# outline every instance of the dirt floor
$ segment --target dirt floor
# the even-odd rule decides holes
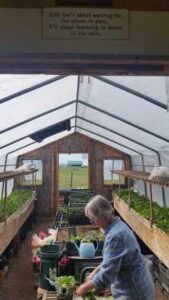
[[[31,239],[31,235],[40,231],[41,230],[46,230],[51,227],[51,223],[43,222],[33,227],[31,233],[30,231],[24,243],[22,244],[19,256],[12,259],[10,263],[9,270],[5,277],[3,279],[0,284],[0,300],[36,300],[37,292],[36,294],[36,289],[34,286],[34,278],[32,269],[31,256],[31,248],[30,243]],[[155,300],[169,300],[169,297],[163,295],[156,284],[156,296]]]
[[[33,226],[31,231],[29,232],[25,241],[22,245],[20,250],[19,257],[15,257],[11,259],[8,273],[6,275],[2,281],[0,285],[0,300],[35,300],[37,294],[36,289],[34,286],[34,281],[33,270],[31,260],[32,255],[31,248],[31,237],[33,233],[37,233],[41,230],[47,231],[47,229],[51,227],[52,221],[51,223],[43,222]]]

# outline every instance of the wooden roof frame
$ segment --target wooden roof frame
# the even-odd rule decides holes
[[[165,76],[169,75],[169,55],[165,56],[149,55],[118,55],[96,54],[69,54],[39,53],[0,53],[0,74],[37,74],[44,73],[42,74],[75,75],[95,75],[136,76]]]

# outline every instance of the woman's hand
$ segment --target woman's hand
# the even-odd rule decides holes
[[[85,297],[85,296],[90,288],[91,289],[96,288],[96,286],[90,281],[87,282],[81,285],[77,288],[76,293],[78,296]]]
[[[88,290],[88,288],[84,285],[86,284],[81,284],[83,285],[79,285],[81,286],[77,288],[76,293],[77,295],[83,297],[87,294]]]

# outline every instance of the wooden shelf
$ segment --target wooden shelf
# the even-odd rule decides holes
[[[37,169],[33,169],[35,170],[28,171],[24,171],[18,172],[12,171],[0,172],[0,181],[2,181],[14,178],[18,176],[31,174],[36,172],[39,170]]]
[[[151,184],[155,184],[160,186],[163,187],[169,187],[169,181],[159,180],[160,179],[156,180],[150,180],[148,179],[150,174],[151,173],[146,172],[142,172],[129,170],[120,170],[122,171],[116,170],[111,171],[112,173],[117,174],[121,176],[135,180],[141,180],[145,182],[147,182]]]
[[[0,224],[0,256],[16,235],[33,210],[34,209],[35,197],[35,192],[33,192],[31,198],[27,200],[27,202],[18,210],[12,215],[8,218],[7,218],[5,222],[1,223]]]
[[[114,197],[114,208],[127,223],[132,229],[160,260],[165,265],[169,268],[169,236],[155,225],[150,226],[152,225],[149,221],[144,218],[134,210],[130,208],[128,204],[127,204],[121,199],[116,195]]]

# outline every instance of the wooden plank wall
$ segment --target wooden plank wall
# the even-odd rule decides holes
[[[39,216],[50,216],[55,214],[57,208],[59,196],[59,162],[58,164],[59,153],[88,153],[89,165],[89,188],[93,189],[96,194],[101,194],[111,200],[112,196],[112,186],[105,186],[103,182],[103,165],[104,159],[109,158],[123,159],[125,161],[126,169],[130,169],[130,157],[126,154],[96,141],[83,135],[78,133],[73,134],[47,146],[23,155],[18,158],[18,165],[22,159],[38,159],[42,160],[43,164],[43,184],[41,187],[37,187],[38,200],[37,207],[37,212]],[[15,184],[16,186],[21,184],[17,178]]]

